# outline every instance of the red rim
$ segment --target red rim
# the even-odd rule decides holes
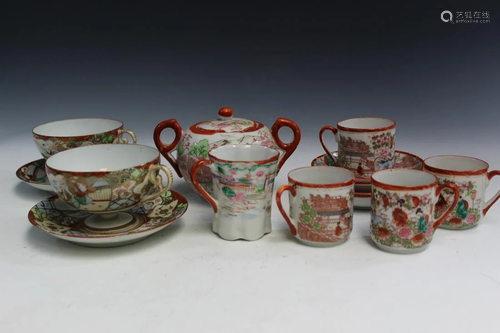
[[[306,167],[303,167],[292,170],[287,174],[289,183],[295,186],[299,186],[313,188],[338,188],[353,185],[355,181],[354,174],[350,171],[346,169],[338,167],[322,166],[310,166]],[[344,182],[327,184],[316,184],[303,182],[292,178],[290,175],[291,173],[299,170],[308,169],[312,169],[314,168],[328,168],[328,170],[335,169],[342,170],[342,172],[347,172],[352,174],[352,179],[348,180]]]
[[[214,156],[210,150],[208,153],[209,158],[217,162],[224,163],[252,163],[260,165],[270,163],[278,160],[280,155],[279,151],[274,151],[275,155],[265,160],[249,161],[244,160],[242,161],[234,161],[221,159]],[[272,151],[273,149],[261,146],[257,147],[262,147],[268,150]],[[255,145],[245,145],[248,146],[257,146]],[[242,145],[237,146],[241,148]]]
[[[445,175],[462,176],[470,176],[481,175],[486,174],[489,168],[489,164],[483,160],[472,157],[460,155],[437,155],[435,156],[429,157],[425,159],[423,165],[424,165],[424,169],[434,173]],[[434,158],[441,158],[439,157],[457,158],[461,158],[465,159],[478,161],[483,163],[487,166],[485,168],[474,170],[463,170],[465,171],[444,169],[436,167],[431,166],[427,164],[427,161]]]
[[[394,129],[396,126],[396,122],[393,120],[388,118],[374,117],[362,117],[358,118],[351,118],[342,120],[337,123],[337,129],[340,130],[348,132],[376,132]],[[376,128],[372,128],[364,129],[348,127],[340,125],[342,122],[350,120],[355,120],[357,119],[378,119],[387,120],[392,122],[392,124],[388,126]]]
[[[389,169],[385,170],[379,171],[373,174],[371,178],[372,180],[372,185],[386,190],[401,191],[410,191],[421,190],[431,188],[437,186],[438,181],[436,176],[428,172],[419,170],[407,169]],[[373,178],[375,174],[382,173],[387,172],[402,172],[425,173],[431,175],[435,180],[431,183],[423,185],[408,186],[402,185],[397,185],[389,184],[378,181]]]
[[[80,139],[84,139],[92,137],[97,134],[114,132],[124,128],[124,124],[120,120],[109,118],[70,118],[68,119],[52,121],[40,124],[32,128],[32,133],[34,137],[41,138],[65,138]],[[104,131],[97,132],[81,135],[74,136],[72,135],[46,135],[35,133],[35,129],[39,127],[47,125],[53,123],[60,123],[72,121],[76,121],[77,120],[98,120],[115,121],[119,123],[119,127],[118,127]]]

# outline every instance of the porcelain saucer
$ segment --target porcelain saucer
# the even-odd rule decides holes
[[[49,182],[46,176],[45,165],[45,160],[44,158],[28,163],[22,166],[16,171],[16,175],[20,180],[29,185],[38,189],[47,191],[54,192],[52,187]]]
[[[421,170],[423,169],[423,159],[413,154],[407,152],[396,150],[395,153],[395,157],[394,168],[403,168]],[[325,154],[319,156],[312,160],[311,166],[334,166],[333,162],[329,156]],[[361,192],[366,192],[367,190],[365,187],[363,190],[362,186],[371,185],[371,178],[356,178],[355,182],[356,188],[355,190]],[[331,152],[335,158],[338,154],[338,151]]]
[[[112,218],[104,221],[100,216],[77,210],[61,200],[55,195],[39,202],[29,210],[28,219],[35,227],[53,236],[79,245],[91,247],[113,247],[127,245],[140,241],[170,225],[184,214],[188,207],[188,203],[185,197],[174,191],[168,191],[161,196],[119,214],[119,218]]]

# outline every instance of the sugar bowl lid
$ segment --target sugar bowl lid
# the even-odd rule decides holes
[[[191,132],[198,134],[206,134],[208,135],[218,133],[241,133],[257,131],[265,126],[261,123],[243,118],[237,118],[233,117],[233,110],[228,107],[224,107],[219,110],[219,117],[214,119],[203,121],[195,124],[190,127]]]

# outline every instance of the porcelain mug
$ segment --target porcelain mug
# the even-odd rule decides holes
[[[350,171],[341,167],[319,166],[313,166],[294,169],[288,173],[288,185],[284,185],[279,188],[276,195],[276,202],[280,211],[288,225],[292,234],[301,243],[312,246],[322,247],[338,245],[344,243],[351,233],[353,225],[353,208],[355,175]],[[281,197],[284,191],[289,191],[290,216],[286,213],[281,201]]]
[[[208,154],[209,160],[203,159],[196,162],[193,166],[190,173],[195,187],[213,207],[214,212],[212,229],[224,239],[229,240],[243,239],[248,240],[256,240],[271,232],[271,212],[274,181],[278,168],[279,151],[259,145],[226,145],[210,150]],[[198,169],[203,166],[208,166],[212,173],[213,191],[213,196],[208,193],[198,181]]]
[[[450,215],[441,225],[442,228],[451,229],[466,229],[476,226],[495,202],[500,198],[500,191],[497,192],[490,200],[486,201],[485,193],[491,179],[493,177],[500,174],[500,170],[488,171],[489,167],[487,162],[472,157],[452,155],[442,155],[427,158],[424,162],[424,170],[433,173],[438,179],[438,184],[456,184],[459,190],[459,200],[457,205]],[[444,191],[440,196],[434,213],[438,214],[449,207],[449,201],[453,199],[453,193]]]
[[[173,181],[172,172],[165,166],[160,164],[160,152],[154,148],[136,144],[132,145],[95,145],[66,150],[48,158],[45,167],[48,179],[57,195],[69,205],[79,210],[100,214],[103,217],[109,217],[115,213],[126,210],[157,197],[169,189]],[[167,185],[164,186],[159,171],[164,171],[167,177]]]
[[[458,203],[458,187],[452,184],[446,184],[438,185],[437,177],[430,173],[423,171],[407,169],[390,169],[376,172],[372,175],[371,221],[371,237],[377,246],[383,250],[394,253],[416,253],[424,250],[432,240],[434,232],[452,211]],[[450,206],[437,218],[434,214],[434,208],[441,193],[446,190],[451,190],[456,196]]]
[[[368,117],[366,118],[355,118],[343,120],[337,123],[337,128],[330,126],[324,126],[319,133],[319,139],[323,148],[335,165],[343,167],[353,171],[357,178],[370,178],[372,173],[379,170],[393,168],[395,157],[395,134],[396,122],[390,119]],[[338,144],[338,156],[334,157],[331,150],[327,146],[324,140],[323,135],[326,130],[332,131]]]
[[[89,145],[119,143],[129,143],[128,138],[125,137],[126,134],[130,136],[134,144],[137,142],[136,134],[129,130],[123,129],[123,123],[119,120],[100,118],[79,118],[77,119],[70,119],[51,122],[39,125],[33,128],[32,133],[37,148],[44,158],[48,157],[65,150]]]

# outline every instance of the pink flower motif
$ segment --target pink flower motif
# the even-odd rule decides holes
[[[413,234],[410,228],[404,227],[405,228],[401,228],[398,233],[398,236],[403,239],[408,239],[412,237],[413,235]]]
[[[476,215],[472,214],[469,214],[466,219],[466,223],[471,224],[475,223],[476,221]]]
[[[382,147],[380,150],[380,156],[384,158],[389,158],[391,155],[391,150],[387,147]]]
[[[262,177],[264,175],[264,171],[258,171],[256,174],[257,177]]]
[[[462,191],[467,191],[468,189],[468,182],[462,182],[459,186]]]
[[[235,179],[231,176],[223,176],[224,180],[228,182],[231,182]]]
[[[231,169],[229,169],[229,173],[232,175],[233,175],[237,174],[237,170]]]
[[[229,199],[234,202],[244,202],[245,200],[245,196],[243,192],[237,192],[235,196],[234,197],[230,197]]]
[[[420,199],[421,202],[426,202],[428,199],[430,194],[428,193],[424,194],[423,194]]]

